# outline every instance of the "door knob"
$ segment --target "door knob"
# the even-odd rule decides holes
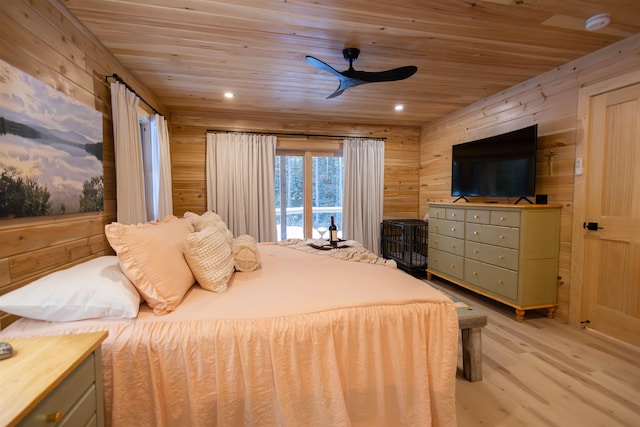
[[[602,229],[597,222],[584,222],[583,224],[583,228],[592,231],[596,231],[600,229]]]

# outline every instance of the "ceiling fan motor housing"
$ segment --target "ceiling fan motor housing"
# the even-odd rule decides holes
[[[354,61],[358,58],[360,51],[358,48],[352,48],[354,47],[350,48],[347,48],[343,49],[343,55],[346,60],[350,62]]]

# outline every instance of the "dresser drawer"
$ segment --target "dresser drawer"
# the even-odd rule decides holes
[[[428,239],[430,247],[461,256],[464,255],[464,240],[452,237],[442,235],[434,234],[430,234]]]
[[[58,425],[67,425],[71,426],[87,424],[96,411],[95,372],[95,356],[91,354],[34,409],[20,424],[26,426],[51,426],[52,422],[47,422],[47,416],[61,412],[62,420]]]
[[[475,242],[467,241],[465,247],[465,254],[467,258],[482,262],[488,263],[494,265],[512,270],[518,270],[519,258],[519,254],[518,250]]]
[[[446,208],[446,218],[447,220],[456,221],[464,221],[465,219],[465,209],[463,208]]]
[[[465,265],[464,280],[475,286],[482,288],[492,293],[509,299],[515,302],[518,297],[518,272],[502,268],[472,260],[466,258]]]
[[[430,239],[432,233],[463,239],[465,227],[463,222],[444,220],[439,219],[437,220],[429,220],[429,233]]]
[[[467,210],[466,218],[467,222],[475,223],[488,224],[490,223],[490,210],[474,209]]]
[[[490,216],[490,223],[494,225],[504,226],[511,227],[520,227],[520,212],[516,211],[493,211],[492,209]]]
[[[445,219],[446,215],[446,209],[443,207],[433,207],[433,206],[429,208],[429,219]]]
[[[429,252],[428,265],[429,269],[433,269],[458,279],[463,279],[464,275],[463,266],[463,257],[431,248]]]
[[[515,249],[519,247],[519,240],[520,230],[516,228],[500,227],[491,225],[481,224],[467,223],[465,236],[468,241],[472,241],[482,243],[511,248]]]

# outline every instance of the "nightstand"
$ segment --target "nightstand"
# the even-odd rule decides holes
[[[8,340],[14,351],[13,357],[0,361],[0,426],[26,425],[30,426],[47,425],[79,425],[104,426],[103,391],[101,357],[101,343],[106,339],[108,332],[101,332],[54,336],[47,336]]]

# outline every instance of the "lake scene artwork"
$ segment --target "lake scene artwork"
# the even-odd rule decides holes
[[[0,220],[24,217],[103,211],[104,198],[102,152],[103,138],[101,113],[0,60]]]

